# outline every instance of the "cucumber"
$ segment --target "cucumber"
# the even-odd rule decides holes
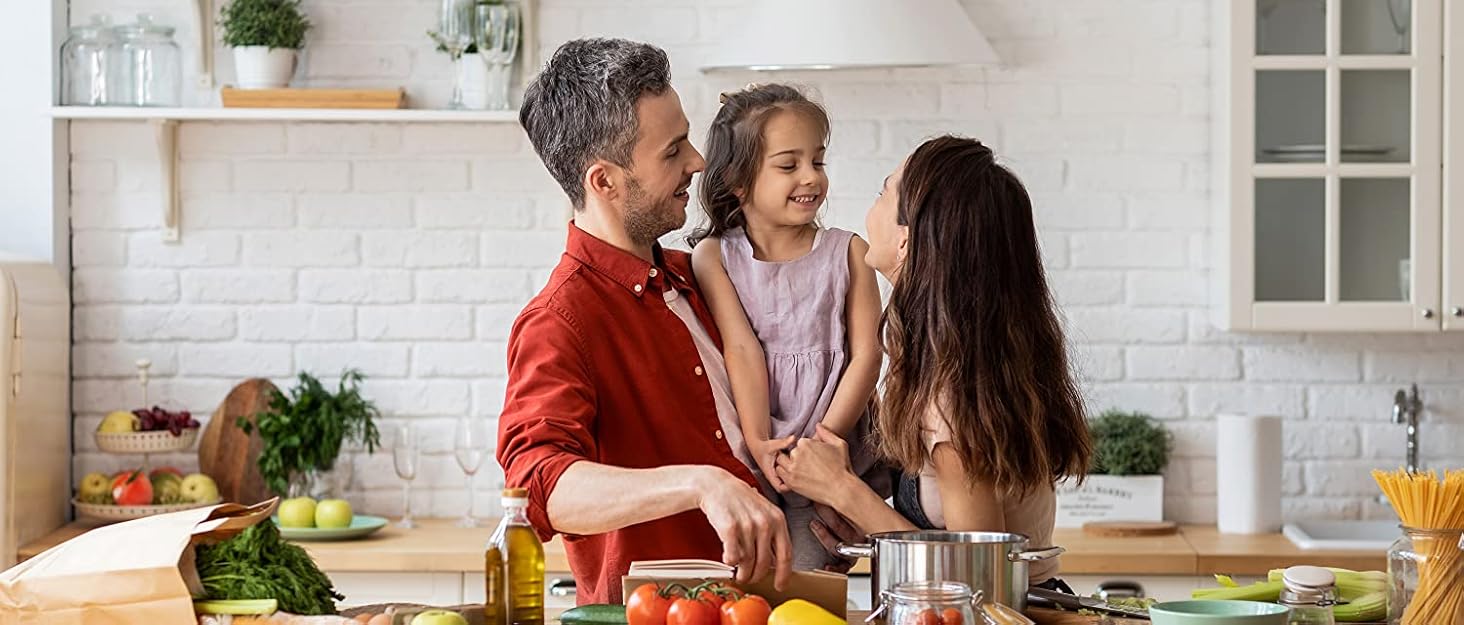
[[[562,613],[559,619],[563,625],[628,625],[625,605],[618,605],[596,604],[575,607]]]
[[[270,615],[277,611],[278,603],[276,599],[259,599],[255,600],[222,600],[194,601],[194,609],[196,613],[228,615]]]

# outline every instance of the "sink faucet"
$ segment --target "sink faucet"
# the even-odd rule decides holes
[[[1396,392],[1392,412],[1392,421],[1396,424],[1406,424],[1407,428],[1406,451],[1406,470],[1410,473],[1415,473],[1420,469],[1419,462],[1418,423],[1419,416],[1423,409],[1423,405],[1419,396],[1417,384],[1412,384],[1411,393],[1401,389]]]

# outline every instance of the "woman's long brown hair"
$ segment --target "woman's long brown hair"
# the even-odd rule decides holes
[[[1015,175],[997,163],[991,150],[976,140],[946,136],[924,142],[909,158],[898,186],[898,224],[908,227],[907,251],[881,322],[881,335],[890,361],[877,417],[882,453],[907,472],[917,472],[929,458],[921,435],[926,416],[936,409],[950,427],[954,449],[963,462],[968,481],[990,483],[1003,498],[1019,498],[1069,475],[1082,476],[1088,468],[1091,450],[1081,396],[1070,373],[1063,335],[1041,261],[1030,197]]]

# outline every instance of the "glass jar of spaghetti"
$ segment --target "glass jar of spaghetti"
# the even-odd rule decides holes
[[[1388,555],[1389,597],[1389,625],[1430,625],[1464,623],[1464,529],[1423,529],[1403,527],[1404,534],[1390,547]]]

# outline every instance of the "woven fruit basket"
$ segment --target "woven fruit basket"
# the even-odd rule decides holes
[[[143,454],[162,453],[181,451],[191,448],[197,439],[198,428],[182,429],[180,435],[176,436],[165,430],[141,432],[106,433],[95,433],[95,439],[100,451],[112,453]]]
[[[83,502],[77,499],[71,500],[79,515],[100,520],[113,521],[124,521],[214,505],[219,504],[221,500],[202,503],[188,503],[157,505],[132,505],[98,504]]]

